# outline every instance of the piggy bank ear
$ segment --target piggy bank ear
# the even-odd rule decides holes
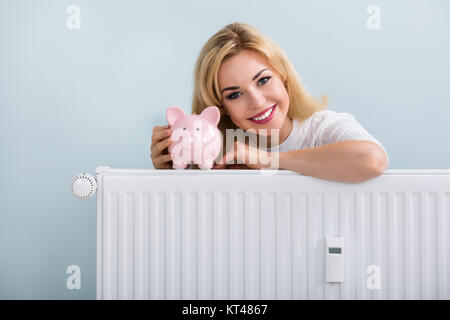
[[[200,115],[203,118],[207,120],[214,125],[217,126],[220,120],[220,113],[219,109],[215,106],[209,106],[202,111]]]
[[[183,109],[178,106],[169,106],[166,112],[166,117],[167,121],[171,127],[178,119],[185,117],[186,115]]]

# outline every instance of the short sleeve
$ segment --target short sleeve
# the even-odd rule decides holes
[[[339,113],[329,110],[319,112],[313,116],[315,116],[314,122],[312,125],[315,131],[314,138],[314,145],[315,147],[337,142],[348,140],[363,140],[372,141],[382,147],[389,159],[387,151],[381,143],[373,136],[359,123],[356,120],[350,113]]]

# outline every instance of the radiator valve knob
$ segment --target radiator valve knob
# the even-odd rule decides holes
[[[71,191],[73,195],[77,198],[82,199],[86,199],[90,198],[95,195],[97,188],[97,184],[95,178],[91,175],[87,173],[82,173],[77,175],[72,179],[71,186]]]

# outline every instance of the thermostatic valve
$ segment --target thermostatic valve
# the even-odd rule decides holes
[[[77,175],[72,179],[71,186],[71,191],[73,195],[77,198],[82,199],[86,199],[90,198],[95,195],[97,189],[97,185],[96,180],[93,176],[87,173],[82,173]]]

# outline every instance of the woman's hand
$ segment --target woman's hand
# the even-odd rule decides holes
[[[172,169],[172,165],[171,156],[167,148],[173,142],[169,137],[171,133],[169,125],[166,126],[156,126],[153,128],[152,141],[150,148],[151,153],[150,155],[155,169]]]
[[[213,169],[221,169],[225,168],[234,169],[266,169],[270,168],[270,162],[268,163],[267,159],[271,158],[271,154],[265,151],[261,150],[257,148],[243,143],[237,140],[234,144],[234,153],[233,148],[225,154],[222,158],[219,164],[215,163]],[[232,162],[232,164],[226,164],[228,158],[228,162]],[[243,163],[234,163],[238,160]],[[231,153],[233,153],[234,157],[233,156]]]

